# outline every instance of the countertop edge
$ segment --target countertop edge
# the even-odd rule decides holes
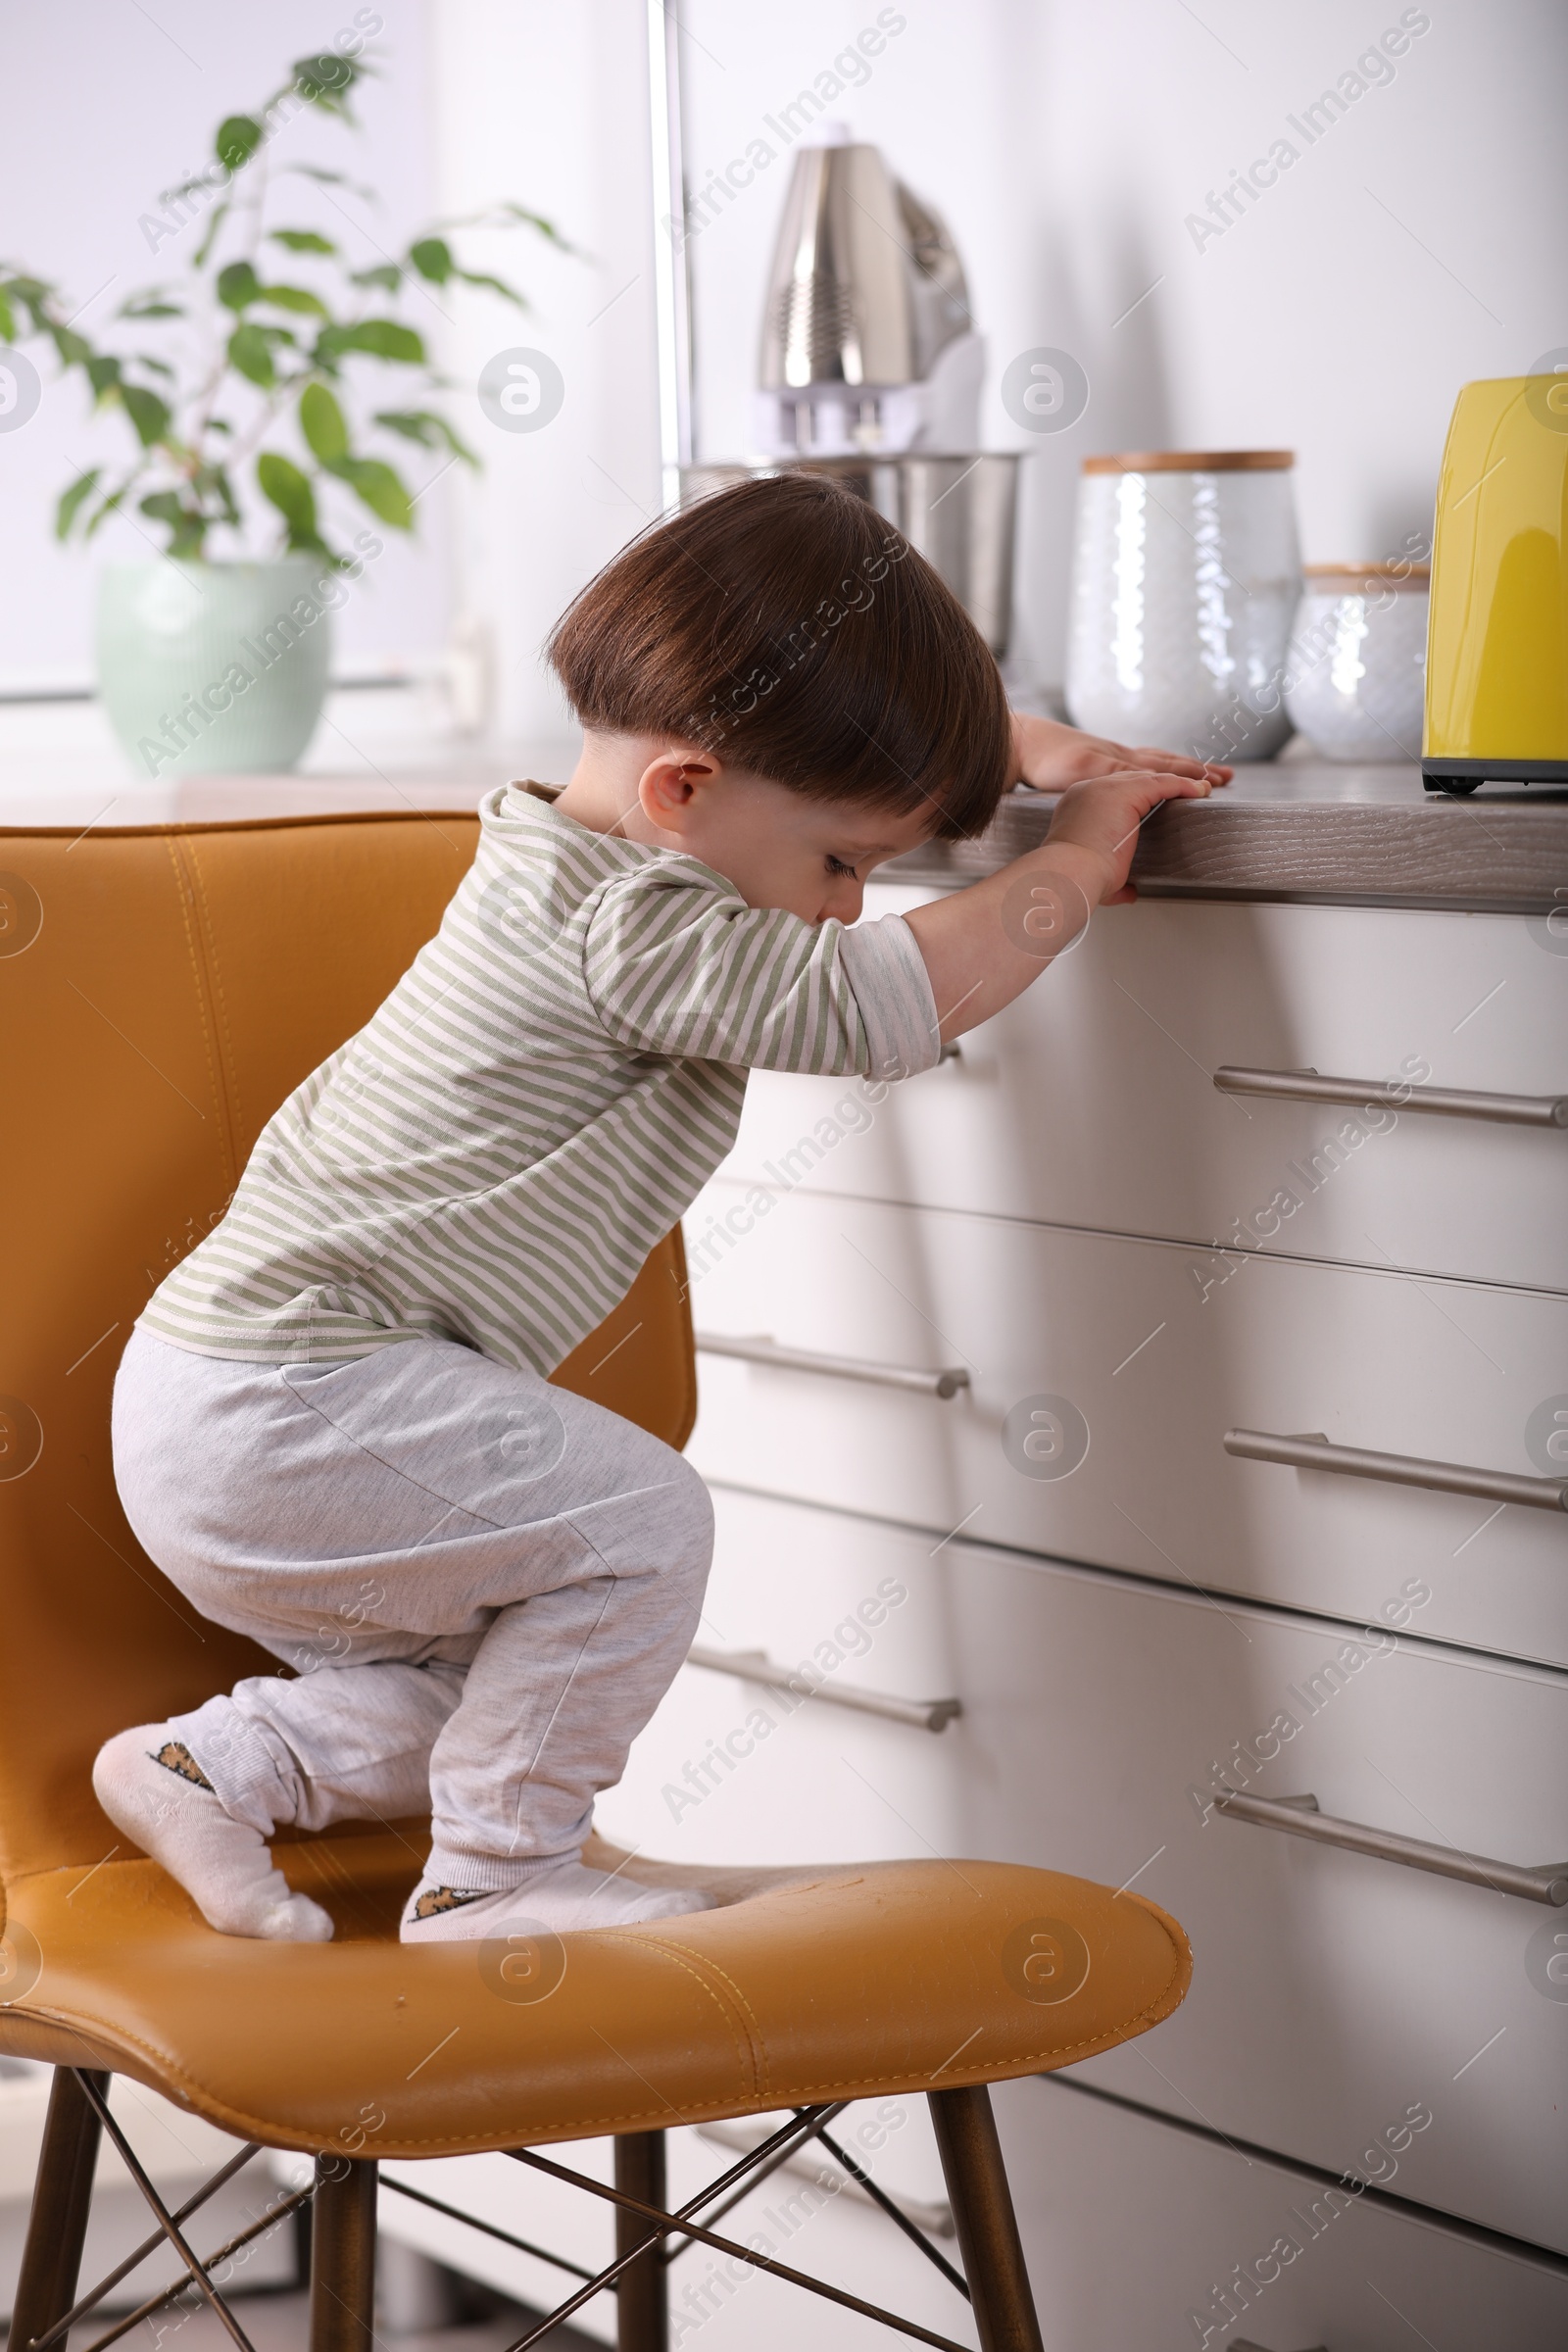
[[[1172,802],[1147,818],[1131,872],[1140,896],[1510,914],[1539,918],[1568,909],[1568,796],[1534,802],[1512,796],[1482,801],[1379,796],[1315,792],[1298,770],[1287,792],[1249,798],[1245,770],[1234,785],[1210,800]],[[880,869],[885,880],[949,888],[985,878],[1043,842],[1055,806],[1054,797],[1013,794],[1004,803],[988,832],[973,841],[927,844]],[[1260,770],[1252,789],[1284,781]]]

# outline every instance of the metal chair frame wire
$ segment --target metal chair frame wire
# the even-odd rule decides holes
[[[318,2155],[311,2182],[280,2193],[242,2230],[205,2257],[194,2252],[183,2227],[266,2143],[247,2142],[173,2211],[164,2202],[109,2106],[107,2072],[57,2067],[13,2324],[11,2352],[52,2352],[163,2242],[178,2255],[183,2273],[77,2350],[104,2352],[145,2320],[187,2294],[204,2299],[239,2352],[255,2350],[213,2272],[305,2210],[313,2218],[310,2352],[370,2352],[377,2185],[550,2264],[580,2282],[507,2349],[527,2352],[602,2291],[615,2294],[620,2352],[667,2352],[670,2264],[695,2245],[707,2246],[942,2352],[966,2352],[949,2337],[720,2234],[712,2226],[812,2141],[822,2147],[973,2307],[983,2352],[1040,2352],[1041,2342],[987,2091],[981,2086],[927,2092],[965,2268],[957,2270],[829,2132],[848,2101],[803,2108],[673,2212],[664,2205],[664,2133],[657,2131],[616,2137],[613,2186],[581,2175],[529,2147],[503,2151],[515,2162],[612,2204],[616,2217],[616,2256],[596,2273],[390,2176],[380,2184],[375,2161],[332,2152]],[[86,2293],[77,2293],[77,2279],[99,2143],[107,2132],[158,2227]]]

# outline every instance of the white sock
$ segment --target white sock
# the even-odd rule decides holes
[[[223,1934],[280,1940],[326,1941],[334,1936],[330,1915],[305,1895],[291,1891],[258,1830],[229,1816],[186,1748],[172,1737],[168,1724],[127,1729],[105,1743],[94,1764],[93,1785],[100,1804],[116,1826],[169,1872],[190,1894],[210,1926]]]
[[[654,1889],[620,1876],[594,1870],[570,1855],[527,1875],[517,1885],[497,1892],[470,1891],[425,1877],[414,1890],[399,1934],[403,1942],[478,1940],[505,1936],[507,1920],[525,1920],[555,1932],[614,1927],[679,1916],[712,1907],[712,1898],[695,1889]]]

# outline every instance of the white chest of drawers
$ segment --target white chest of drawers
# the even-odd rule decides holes
[[[1239,1459],[1224,1449],[1227,1431],[1322,1432],[1345,1447],[1531,1481],[1530,1417],[1568,1383],[1568,1298],[1257,1255],[1217,1260],[1171,1244],[801,1193],[782,1198],[693,1291],[699,1329],[743,1346],[755,1334],[814,1357],[964,1377],[948,1399],[880,1382],[707,1354],[694,1459],[709,1477],[1051,1553],[1228,1589],[1366,1622],[1417,1574],[1434,1590],[1424,1632],[1568,1665],[1568,1517],[1559,1509]],[[1067,1452],[1040,1457],[1032,1408],[1078,1416]]]
[[[847,1098],[842,1081],[754,1077],[730,1175],[818,1184],[848,1195],[1127,1233],[1568,1292],[1568,1125],[1520,1124],[1521,1101],[1543,1106],[1568,1098],[1568,956],[1545,924],[1502,915],[1295,906],[1165,902],[1102,910],[1048,978],[977,1033],[939,1070],[844,1119],[845,1142],[817,1150],[816,1123]],[[1224,1068],[1278,1074],[1306,1070],[1352,1081],[1350,1102],[1297,1102],[1217,1091],[1212,1074]],[[1417,1107],[1423,1088],[1469,1096],[1469,1110],[1440,1115]],[[927,894],[876,889],[877,911],[903,910]]]
[[[1407,2314],[1460,2313],[1520,2352],[1547,2352],[1568,2323],[1567,2170],[1568,1908],[1327,1845],[1212,1810],[1215,1791],[1316,1797],[1322,1813],[1498,1864],[1568,1864],[1568,1523],[1550,1489],[1568,1475],[1568,1131],[1393,1104],[1397,1116],[1216,1090],[1217,1067],[1349,1077],[1380,1106],[1386,1081],[1549,1102],[1568,1093],[1568,960],[1539,919],[1431,908],[1148,902],[1099,917],[1085,944],[951,1061],[878,1102],[844,1082],[755,1078],[737,1152],[692,1215],[695,1319],[731,1351],[705,1354],[694,1458],[719,1490],[720,1544],[703,1645],[818,1663],[839,1694],[962,1702],[944,1733],[693,1668],[682,1676],[603,1813],[607,1831],[672,1854],[775,1859],[935,1850],[1032,1859],[1141,1887],[1184,1919],[1198,1951],[1194,1993],[1162,2034],[1091,2071],[1119,2103],[1022,2084],[1003,2104],[1049,2336],[1097,2352],[1185,2340],[1218,2265],[1243,2267],[1215,2342],[1401,2342]],[[1433,2116],[1338,2240],[1303,2251],[1268,2303],[1247,2264],[1272,2196],[1303,2211],[1413,2101]],[[1395,1458],[1391,1483],[1226,1451],[1236,1428]],[[862,1644],[857,1606],[891,1584],[905,1592]],[[961,1374],[947,1397],[875,1372]],[[858,1378],[789,1359],[851,1358]]]

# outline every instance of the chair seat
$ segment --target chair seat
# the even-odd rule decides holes
[[[924,1861],[755,1873],[629,1863],[628,1877],[705,1885],[721,1907],[641,1927],[586,1932],[527,1944],[399,1945],[396,1922],[423,1849],[393,1832],[333,1836],[274,1849],[289,1880],[332,1911],[340,1939],[328,1945],[282,1944],[217,1935],[161,1868],[142,1859],[36,1873],[10,1888],[11,2000],[0,2011],[0,2051],[130,2075],[239,2136],[305,2150],[417,2158],[654,2129],[796,2105],[984,2082],[1077,2063],[1150,2029],[1177,2007],[1190,1982],[1191,1954],[1179,1925],[1148,1900],[1051,1871],[983,1862]],[[613,1868],[613,1850],[594,1846],[590,1858]]]

